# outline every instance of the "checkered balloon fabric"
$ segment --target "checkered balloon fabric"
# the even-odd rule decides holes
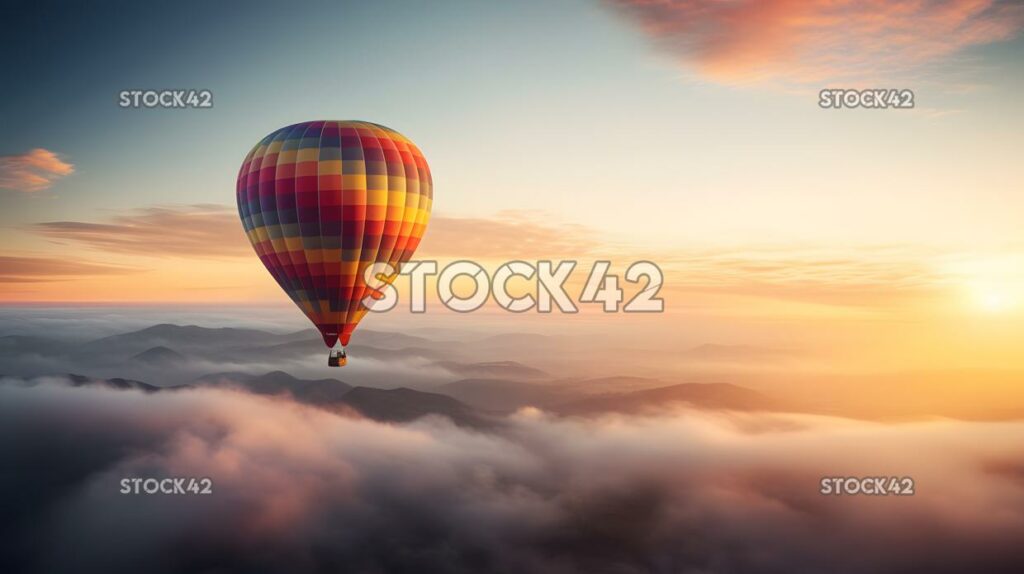
[[[374,263],[387,262],[397,271],[413,255],[427,226],[432,202],[431,175],[426,161],[417,146],[398,132],[376,124],[358,121],[310,121],[282,128],[266,136],[247,155],[239,172],[236,189],[239,213],[247,235],[261,261],[281,287],[319,329],[327,346],[347,345],[354,330],[367,311],[361,301],[370,294],[363,276],[366,268]]]

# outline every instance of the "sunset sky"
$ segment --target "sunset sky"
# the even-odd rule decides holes
[[[234,179],[245,152],[264,135],[286,124],[314,119],[366,119],[397,129],[417,143],[429,160],[435,183],[434,217],[417,258],[560,259],[654,260],[666,270],[667,314],[656,317],[516,317],[525,324],[645,331],[662,338],[708,339],[841,349],[841,359],[856,364],[868,350],[874,365],[1024,368],[1024,226],[1022,91],[1024,87],[1024,5],[993,0],[681,2],[488,2],[260,3],[242,11],[225,3],[176,3],[142,16],[134,6],[69,8],[44,15],[27,5],[3,8],[4,91],[0,104],[0,302],[282,304],[288,303],[246,243],[234,206]],[[910,88],[917,94],[915,110],[822,110],[816,93],[825,88]],[[130,110],[117,107],[117,92],[135,88],[211,89],[213,110]]]

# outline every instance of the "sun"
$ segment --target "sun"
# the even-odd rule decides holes
[[[972,297],[976,306],[981,310],[987,313],[994,314],[1003,313],[1011,309],[1014,305],[1015,299],[1009,289],[1004,286],[988,283],[977,283],[971,286]]]
[[[1014,314],[1022,310],[1024,302],[1024,253],[1005,254],[984,257],[964,258],[948,263],[946,270],[953,284],[960,286],[962,300],[965,308],[976,313],[988,315],[1001,315]]]

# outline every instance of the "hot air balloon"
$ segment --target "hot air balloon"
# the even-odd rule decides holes
[[[375,291],[367,287],[364,275],[367,267],[376,263],[388,263],[396,272],[380,280],[390,283],[417,248],[428,222],[432,201],[432,182],[429,168],[420,150],[407,138],[385,126],[361,121],[311,121],[284,127],[269,134],[253,147],[240,168],[236,189],[239,214],[246,233],[262,263],[285,292],[319,330],[329,351],[329,366],[342,366],[348,361],[344,350],[357,326],[369,309],[361,302]]]

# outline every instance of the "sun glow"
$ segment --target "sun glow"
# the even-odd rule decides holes
[[[972,292],[975,303],[980,309],[988,313],[1000,313],[1008,311],[1014,306],[1015,298],[1009,289],[1003,286],[997,284],[981,283],[972,286]]]
[[[964,260],[953,263],[947,268],[947,272],[952,280],[963,285],[966,303],[971,309],[988,314],[1005,314],[1016,310],[1024,300],[1024,257],[1014,254],[977,259]]]

